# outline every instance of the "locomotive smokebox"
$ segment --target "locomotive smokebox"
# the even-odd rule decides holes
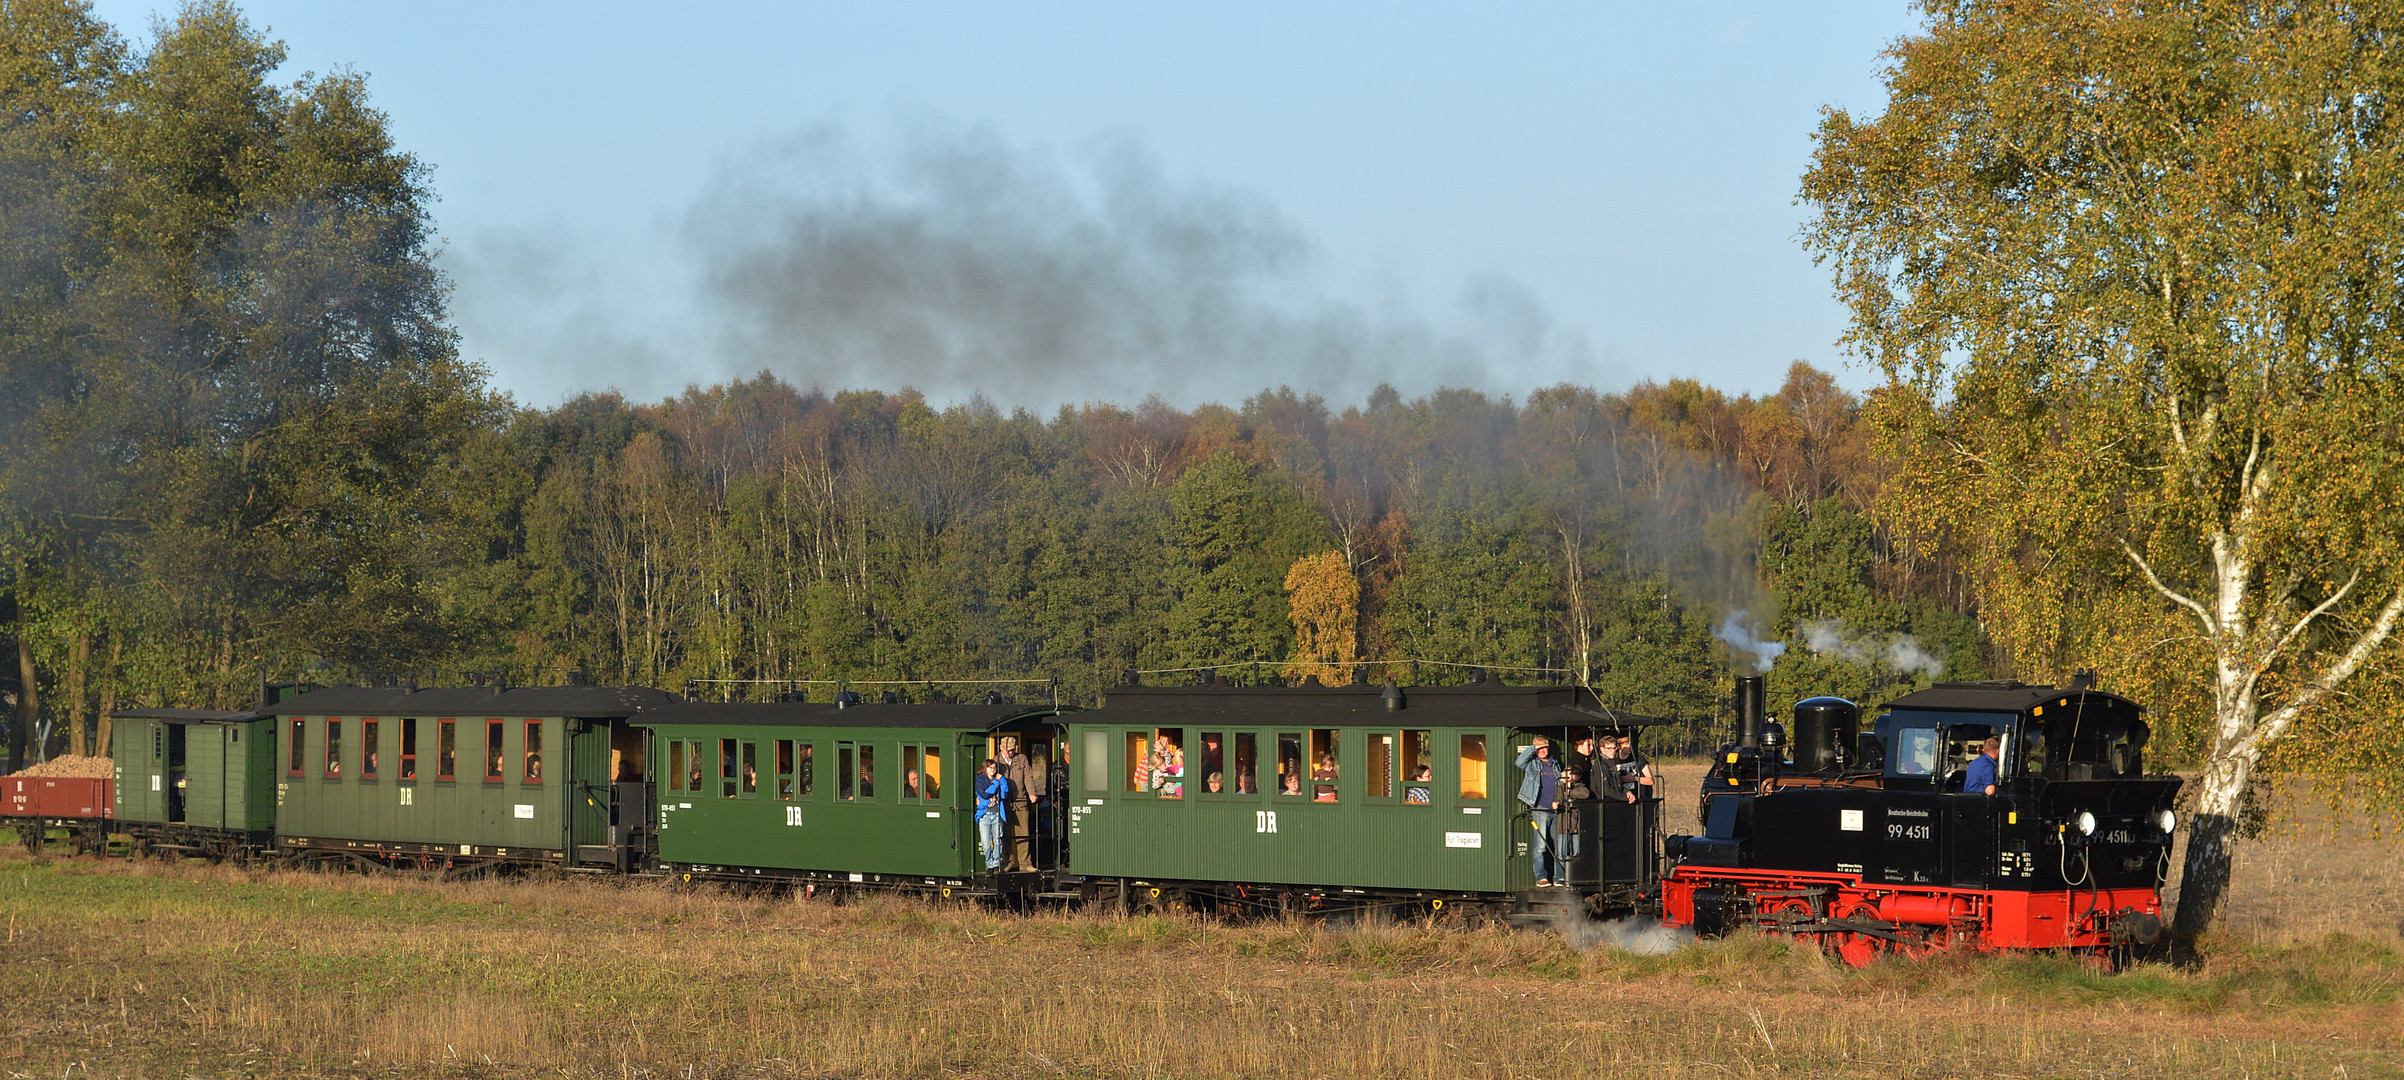
[[[1793,758],[1797,768],[1812,772],[1831,771],[1842,765],[1841,754],[1855,744],[1859,726],[1859,707],[1850,701],[1835,697],[1813,697],[1795,704],[1792,736]]]
[[[1737,744],[1742,747],[1753,748],[1759,747],[1766,700],[1766,676],[1740,676],[1736,681]]]

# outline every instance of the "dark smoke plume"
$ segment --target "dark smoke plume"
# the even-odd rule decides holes
[[[556,396],[615,383],[637,398],[762,370],[819,390],[915,387],[937,401],[989,400],[1033,407],[1102,400],[1135,403],[1154,393],[1181,404],[1235,400],[1274,384],[1352,402],[1384,382],[1411,394],[1449,385],[1516,394],[1554,382],[1618,383],[1580,336],[1560,330],[1527,288],[1495,276],[1473,278],[1447,319],[1336,298],[1319,279],[1326,269],[1314,243],[1273,205],[1249,193],[1171,178],[1131,139],[1106,140],[1070,156],[1011,146],[988,130],[919,126],[890,154],[869,154],[838,128],[815,129],[731,163],[690,210],[671,246],[692,258],[690,326],[630,328],[575,294],[595,284],[567,251],[525,236],[481,243],[462,269],[462,317],[470,334],[520,355],[492,357],[503,372],[530,361],[574,382]]]

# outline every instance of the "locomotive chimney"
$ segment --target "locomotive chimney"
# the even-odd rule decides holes
[[[1766,694],[1766,676],[1740,676],[1736,680],[1737,742],[1740,747],[1759,747],[1765,712]]]

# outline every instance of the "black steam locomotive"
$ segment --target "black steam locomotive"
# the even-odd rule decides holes
[[[1745,926],[1823,944],[1858,966],[1884,950],[1914,955],[1945,947],[2070,950],[2122,956],[2163,940],[2159,890],[2168,872],[2179,778],[2142,771],[2148,726],[2138,706],[2081,678],[2061,688],[2007,682],[1947,683],[1895,699],[1865,732],[1856,706],[1838,698],[1811,698],[1795,705],[1791,741],[1783,725],[1764,719],[1762,678],[1738,679],[1738,737],[1721,748],[1702,792],[1703,836],[1670,836],[1666,846],[1673,867],[1660,884],[1664,922],[1712,936]],[[1976,761],[1992,745],[1991,762]]]

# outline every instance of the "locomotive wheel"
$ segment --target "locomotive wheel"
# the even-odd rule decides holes
[[[1816,927],[1820,920],[1819,914],[1808,899],[1796,897],[1773,900],[1762,909],[1761,916],[1765,923],[1763,929],[1771,933],[1790,936],[1796,942],[1817,948],[1822,934],[1804,927]]]
[[[1849,967],[1860,968],[1868,966],[1877,956],[1884,944],[1880,939],[1854,931],[1840,931],[1825,936],[1825,942]],[[1869,921],[1878,918],[1875,906],[1868,902],[1856,899],[1839,899],[1832,908],[1832,917],[1836,919]]]

